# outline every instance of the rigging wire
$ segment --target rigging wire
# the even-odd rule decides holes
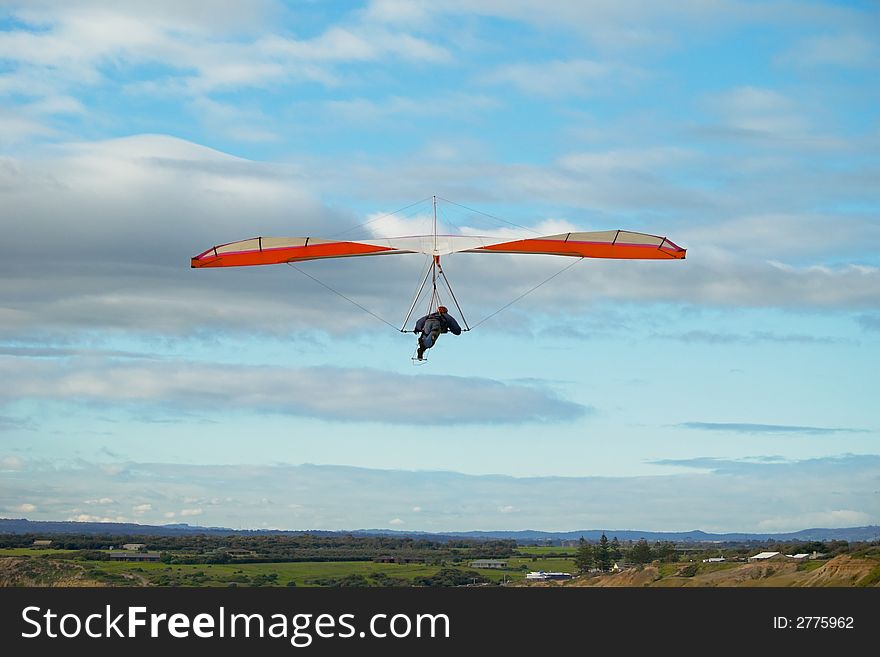
[[[435,307],[442,304],[436,281],[436,274],[439,273],[465,325],[465,331],[472,331],[487,321],[563,273],[585,258],[581,257],[569,264],[501,307],[472,326],[469,326],[442,267],[431,260],[417,291],[401,328],[393,324],[309,273],[301,269],[291,262],[285,263],[297,271],[400,333],[408,333],[405,327],[410,319],[433,270],[435,275],[432,281],[432,290],[429,301],[428,314]],[[531,229],[442,197],[434,197],[448,203],[535,234],[540,234]],[[429,200],[423,199],[404,207],[330,236],[338,236],[404,211]]]
[[[409,310],[399,330],[403,333],[407,332],[406,327],[418,302],[422,295],[422,292],[426,284],[432,270],[433,264],[433,260],[428,257],[429,264],[423,276],[421,277],[422,281],[415,294]]]
[[[470,331],[471,329],[465,317],[460,305],[442,268],[438,265],[439,272],[446,286],[463,322],[465,326],[464,331]],[[439,303],[439,292],[438,294],[438,305]]]
[[[391,327],[396,331],[398,331],[397,327],[378,315],[374,313],[355,301],[308,273],[301,269],[291,262],[287,262],[288,265],[297,271],[306,276],[327,289],[337,295],[348,301],[362,310]]]
[[[514,299],[491,314],[476,323],[470,330],[474,330],[489,319],[493,317],[534,291],[569,269],[583,260],[585,258],[581,257],[576,260],[546,279],[540,283]]]
[[[392,212],[385,214],[342,231],[330,235],[327,237],[336,237],[350,232],[373,223],[380,220],[394,215],[431,200],[429,197],[415,202]]]
[[[483,215],[490,218],[521,229],[526,230],[536,235],[540,235],[539,232],[524,226],[519,225],[496,216],[464,205],[439,196],[437,198],[454,205],[475,213]]]

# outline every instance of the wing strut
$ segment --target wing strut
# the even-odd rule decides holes
[[[429,278],[432,282],[431,295],[429,300],[427,314],[431,313],[442,304],[437,287],[438,275],[445,285],[464,325],[463,331],[470,331],[471,329],[467,322],[460,305],[452,289],[448,279],[440,264],[440,256],[437,245],[437,199],[436,194],[433,198],[433,239],[434,251],[430,268],[426,272],[414,297],[412,303],[400,329],[400,333],[408,333],[407,326]]]

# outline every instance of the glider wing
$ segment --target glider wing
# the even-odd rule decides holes
[[[379,240],[374,243],[330,240],[326,239],[305,237],[282,238],[264,237],[257,237],[213,247],[192,258],[191,263],[192,268],[243,266],[277,264],[317,259],[396,253],[412,253],[413,251],[396,248]]]
[[[213,247],[192,258],[192,268],[264,265],[330,258],[395,254],[418,253],[429,255],[443,255],[459,252],[474,253],[493,252],[497,253],[561,255],[579,257],[630,259],[684,259],[686,251],[666,238],[623,230],[593,232],[575,232],[556,235],[510,240],[505,238],[462,235],[433,235],[389,238],[360,241],[340,241],[309,237],[256,237]]]
[[[560,255],[580,257],[624,259],[685,259],[686,249],[680,247],[666,238],[642,233],[620,230],[592,232],[574,232],[502,242],[467,250],[473,252],[488,252]]]

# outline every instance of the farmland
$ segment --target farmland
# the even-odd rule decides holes
[[[574,564],[571,559],[518,557],[511,558],[507,569],[471,569],[466,562],[455,565],[414,563],[376,563],[372,561],[319,561],[213,564],[180,564],[123,562],[99,560],[58,559],[59,555],[73,557],[76,551],[36,551],[24,549],[2,549],[0,553],[0,576],[12,585],[28,585],[24,581],[16,582],[12,571],[23,568],[26,562],[38,566],[29,570],[55,571],[57,563],[66,564],[69,572],[76,572],[79,579],[97,585],[136,586],[315,586],[338,585],[346,580],[353,585],[411,586],[417,578],[434,576],[444,568],[452,568],[466,572],[474,572],[491,582],[522,581],[528,570],[560,570],[573,572]]]
[[[601,542],[560,545],[520,545],[511,540],[442,539],[380,536],[296,534],[281,535],[171,536],[68,534],[48,538],[34,535],[0,535],[0,586],[306,587],[382,587],[496,585],[523,586],[877,586],[880,582],[880,544],[839,541],[766,545],[778,549],[770,560],[752,561],[747,558],[760,550],[753,545],[733,544],[729,546],[661,543],[609,541],[603,558]],[[576,578],[549,582],[526,580],[528,571],[569,572]],[[785,555],[803,549],[811,549],[813,557],[796,559]],[[476,568],[471,564],[486,559],[498,568]]]

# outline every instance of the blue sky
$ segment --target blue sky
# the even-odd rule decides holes
[[[0,11],[0,370],[0,515],[38,519],[96,519],[298,529],[390,528],[415,530],[637,528],[656,530],[785,531],[807,527],[880,524],[880,420],[876,405],[880,348],[880,14],[875,3],[791,2],[476,2],[281,3],[277,2],[7,2]],[[422,232],[430,220],[432,195],[440,196],[440,220],[452,232],[604,230],[620,228],[664,235],[689,250],[685,262],[582,261],[465,336],[444,336],[421,368],[410,364],[414,343],[286,266],[192,271],[188,259],[210,246],[255,235],[368,237]],[[444,265],[472,325],[568,264],[553,257],[457,254]],[[403,320],[424,263],[420,256],[303,263],[302,268],[393,323]]]

